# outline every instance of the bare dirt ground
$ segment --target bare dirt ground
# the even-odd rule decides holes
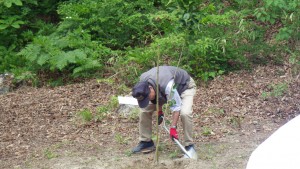
[[[200,168],[207,169],[242,169],[246,167],[247,161],[253,150],[279,127],[300,113],[300,78],[292,78],[284,66],[266,66],[257,68],[250,72],[238,72],[216,78],[206,86],[198,83],[197,95],[195,99],[194,114],[194,131],[195,143],[199,158],[198,160],[181,159],[179,148],[170,141],[168,135],[160,128],[159,162],[155,162],[155,153],[135,155],[130,154],[130,150],[138,143],[138,118],[125,118],[115,112],[110,113],[102,121],[93,121],[82,123],[77,113],[84,109],[90,109],[96,116],[98,107],[107,103],[112,95],[117,95],[114,87],[104,83],[100,83],[95,80],[54,88],[45,87],[41,88],[23,87],[4,95],[0,95],[0,168],[69,169],[81,169],[148,168],[170,169],[183,168],[196,169]],[[182,131],[179,123],[179,140],[182,135]]]

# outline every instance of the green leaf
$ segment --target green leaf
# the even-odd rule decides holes
[[[208,74],[209,76],[214,78],[216,76],[216,72],[209,72]]]
[[[0,26],[0,30],[3,30],[7,28],[9,26],[6,24],[1,24]]]
[[[46,54],[43,54],[45,55],[42,55],[38,58],[37,63],[41,66],[43,66],[49,59],[50,55]]]
[[[64,52],[63,52],[59,55],[55,56],[55,61],[52,63],[54,67],[58,68],[59,70],[63,70],[68,64],[68,55]]]
[[[19,27],[20,29],[20,25],[18,24],[13,23],[11,26],[18,29]]]
[[[21,0],[13,0],[13,4],[14,3],[18,6],[22,6],[23,5]]]
[[[5,2],[4,0],[4,5],[8,8],[10,8],[12,6],[12,2],[11,2],[7,0]]]
[[[183,17],[183,18],[186,22],[190,17],[190,14],[189,13],[185,13]]]
[[[16,21],[10,25],[15,28],[20,28],[20,25],[25,23],[22,21]]]
[[[17,5],[18,6],[22,6],[23,5],[21,0],[5,0],[4,3],[5,6],[9,8],[11,7],[13,3]]]
[[[276,36],[276,40],[279,40],[277,41],[282,40],[287,40],[291,38],[291,34],[294,32],[286,27],[284,27],[280,29],[278,34]]]
[[[73,72],[73,74],[75,74],[85,71],[92,69],[98,68],[101,67],[101,64],[99,63],[95,60],[89,60],[86,62],[87,63],[83,65],[74,69]]]
[[[25,56],[25,58],[31,62],[34,62],[40,54],[41,52],[41,47],[38,45],[29,44],[26,48],[22,49],[18,54],[19,55]]]

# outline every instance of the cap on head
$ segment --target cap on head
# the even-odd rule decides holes
[[[132,90],[132,96],[137,99],[139,107],[142,108],[144,108],[148,106],[149,102],[149,95],[150,91],[148,82],[144,81],[142,82],[140,82],[135,85]]]

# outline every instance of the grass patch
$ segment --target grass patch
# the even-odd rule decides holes
[[[272,84],[268,86],[269,91],[263,91],[261,95],[261,97],[265,100],[269,98],[275,97],[276,98],[283,96],[288,90],[288,84],[286,83],[279,83],[277,84]]]
[[[206,126],[205,125],[202,129],[202,135],[207,136],[212,135],[213,131],[212,133],[212,129]]]
[[[52,151],[54,150],[50,150],[48,147],[44,152],[44,157],[48,159],[50,159],[58,157],[59,156]]]
[[[81,111],[80,110],[79,114],[82,119],[84,122],[88,122],[92,120],[93,118],[92,112],[89,110],[86,109]]]
[[[202,145],[201,145],[199,149],[199,153],[197,153],[201,156],[198,158],[205,160],[213,160],[216,156],[221,154],[222,153],[226,150],[226,145],[222,144],[217,144],[210,143]]]
[[[178,158],[180,153],[178,150],[176,150],[174,151],[169,154],[169,158],[174,159],[174,158]]]
[[[115,139],[117,143],[122,144],[128,144],[128,141],[129,139],[125,137],[118,133],[115,135]]]
[[[127,150],[126,150],[124,154],[128,157],[130,157],[133,153],[131,152],[133,151],[129,149]]]

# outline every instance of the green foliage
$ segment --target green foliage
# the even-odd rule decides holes
[[[79,114],[84,121],[84,122],[88,122],[92,120],[93,119],[93,115],[92,115],[91,111],[90,111],[86,109],[87,110],[84,110],[80,112],[79,113]]]
[[[119,86],[118,93],[129,92],[125,85],[131,85],[137,81],[136,77],[146,70],[156,65],[156,58],[159,53],[161,57],[160,64],[179,66],[187,70],[195,77],[207,81],[230,71],[246,68],[251,68],[252,64],[283,63],[284,58],[277,53],[288,53],[293,66],[297,68],[298,43],[300,35],[299,31],[300,23],[299,0],[260,0],[249,1],[245,0],[221,1],[175,0],[150,1],[146,0],[128,1],[117,0],[105,1],[90,0],[74,1],[52,0],[54,1],[20,0],[1,0],[0,5],[0,72],[16,72],[19,79],[38,81],[37,75],[43,73],[43,77],[51,74],[62,75],[63,78],[96,77],[106,78],[107,74],[124,81],[123,86]],[[48,77],[54,80],[53,86],[60,84],[65,80],[54,77]],[[277,29],[273,35],[273,28]]]
[[[174,151],[169,154],[169,158],[174,159],[175,158],[179,158],[177,157],[181,154],[177,151],[179,150],[176,150]]]
[[[82,76],[91,71],[94,71],[102,67],[102,64],[98,61],[101,61],[101,51],[106,50],[106,48],[94,42],[90,41],[89,36],[86,34],[82,33],[81,36],[79,34],[76,41],[73,34],[69,35],[72,37],[61,37],[61,38],[53,36],[42,36],[35,38],[32,44],[30,44],[19,53],[19,55],[24,56],[30,65],[36,70],[49,70],[53,72],[58,71],[65,71],[72,72],[72,76]],[[80,49],[76,49],[78,45],[82,45],[86,41],[85,47]]]
[[[1,20],[0,21],[0,30],[2,30],[12,27],[12,28],[16,28],[16,29],[20,28],[22,24],[26,24],[21,20],[20,19],[19,21],[17,16],[13,16],[8,18],[7,18],[4,20],[5,19]]]
[[[115,96],[111,96],[110,100],[108,104],[108,108],[112,111],[116,109],[118,107],[119,103],[118,102],[118,98]]]
[[[20,6],[22,6],[22,1],[20,0],[3,0],[3,4],[8,8],[10,8],[12,5],[13,4]]]
[[[261,96],[262,96],[263,99],[265,99],[273,97],[277,98],[280,97],[287,92],[288,88],[288,84],[286,83],[279,83],[277,84],[272,84],[268,86],[268,89],[271,90],[267,92],[265,91],[263,92]]]
[[[95,117],[96,119],[96,121],[101,121],[107,117],[109,109],[108,110],[107,106],[103,105],[105,106],[99,106],[97,109],[97,113]]]
[[[48,148],[44,151],[44,156],[48,159],[50,159],[58,157],[58,155],[53,152],[53,151]]]
[[[16,70],[12,70],[12,72],[15,76],[14,81],[12,81],[16,84],[20,84],[25,83],[30,86],[36,86],[34,87],[38,86],[39,82],[38,81],[37,75],[31,72],[32,71],[28,71],[25,69],[14,69]]]
[[[264,0],[264,4],[261,8],[256,8],[254,14],[257,18],[259,20],[265,22],[269,22],[273,25],[277,19],[278,20],[283,23],[283,27],[279,30],[279,32],[276,37],[277,40],[287,40],[292,38],[293,39],[295,38],[299,40],[300,34],[298,29],[300,25],[300,24],[299,20],[300,14],[299,10],[300,6],[299,0]]]
[[[234,127],[239,128],[241,128],[242,121],[242,117],[234,115],[232,115],[228,120],[229,124],[230,124]]]
[[[0,2],[0,42],[0,73],[7,71],[11,72],[13,70],[20,69],[18,68],[24,69],[25,63],[25,59],[17,55],[20,49],[21,49],[37,35],[47,34],[52,31],[54,27],[52,23],[57,21],[56,8],[58,4],[59,0],[37,2],[37,0],[30,0],[26,1],[16,0],[4,0]]]
[[[204,126],[202,129],[202,135],[207,136],[211,135],[212,133],[212,129],[208,128],[210,127]]]
[[[125,151],[124,154],[128,157],[130,157],[133,153],[131,149],[129,149]]]
[[[116,139],[117,143],[122,144],[128,144],[128,138],[127,138],[123,136],[119,133],[116,133],[115,136],[115,141]]]
[[[115,96],[111,96],[110,101],[107,103],[98,107],[97,108],[96,121],[102,121],[104,119],[112,112],[117,108],[119,103],[118,102],[118,98]]]
[[[126,64],[133,62],[143,65],[147,65],[147,68],[152,67],[155,63],[158,51],[162,56],[161,59],[163,63],[168,64],[175,64],[179,58],[179,53],[181,52],[182,48],[184,45],[184,34],[168,34],[170,35],[160,38],[156,38],[150,46],[141,48],[130,49],[129,48],[126,56],[127,60],[123,62]],[[170,62],[170,58],[171,60],[173,62]]]
[[[291,55],[289,59],[289,62],[291,66],[292,75],[294,75],[295,76],[300,74],[300,50],[296,50],[295,52],[291,52],[289,49],[288,51],[290,54]]]
[[[58,10],[59,14],[64,18],[64,22],[62,24],[64,27],[64,31],[80,27],[84,30],[88,30],[91,32],[92,40],[96,40],[101,41],[104,45],[114,49],[118,48],[121,49],[125,47],[138,45],[143,41],[149,38],[151,34],[148,33],[154,29],[151,25],[148,14],[152,12],[154,9],[151,1],[143,0],[133,1],[135,2],[117,0],[107,1],[83,0],[75,3],[71,1],[61,4]]]
[[[0,73],[3,72],[12,71],[12,70],[23,66],[25,61],[23,58],[19,58],[14,50],[16,49],[16,46],[13,45],[8,47],[2,46],[0,46]]]
[[[202,79],[206,81],[210,78],[213,78],[223,73],[226,69],[226,64],[228,60],[225,55],[221,53],[221,50],[219,50],[217,45],[214,39],[208,38],[204,38],[206,39],[200,39],[195,42],[195,44],[191,45],[190,46],[190,51],[193,57],[190,62],[190,67],[192,67],[192,70],[197,77],[201,77]]]

